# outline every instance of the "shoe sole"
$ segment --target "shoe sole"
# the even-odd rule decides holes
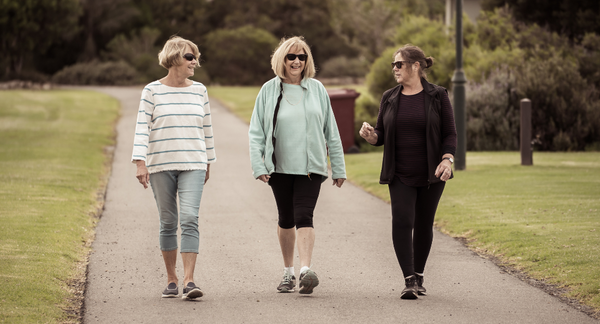
[[[313,290],[313,289],[319,285],[319,281],[316,275],[313,271],[309,270],[308,270],[306,274],[303,277],[300,282],[300,288],[299,293],[302,294],[312,294]]]
[[[426,292],[420,291],[418,291],[418,295],[421,296],[427,296]]]
[[[186,294],[182,296],[182,299],[192,299],[199,298],[203,296],[203,292],[199,289],[195,289]]]
[[[281,293],[292,293],[296,291],[293,289],[289,290],[285,288],[281,288],[283,289],[279,289],[278,292]]]
[[[162,294],[162,298],[175,298],[179,295],[173,294]]]
[[[406,292],[401,295],[401,299],[408,299],[412,300],[413,299],[418,299],[418,294],[414,292]]]

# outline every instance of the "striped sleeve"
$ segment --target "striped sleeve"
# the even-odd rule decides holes
[[[204,104],[204,111],[205,115],[203,119],[203,127],[205,139],[207,158],[207,163],[210,164],[216,162],[216,155],[214,143],[214,137],[212,123],[212,119],[209,99],[206,88],[204,90],[204,100],[207,100]]]
[[[132,159],[132,163],[136,160],[141,160],[146,161],[147,159],[150,131],[152,123],[152,117],[155,105],[152,93],[154,92],[149,87],[145,87],[140,100],[136,123]]]

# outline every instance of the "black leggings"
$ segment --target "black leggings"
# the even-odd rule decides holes
[[[411,187],[404,184],[396,177],[389,186],[392,211],[392,235],[395,252],[399,263],[405,277],[419,273],[423,273],[433,240],[433,224],[438,204],[445,186],[445,182],[441,182],[433,184],[428,187]]]
[[[322,180],[322,176],[317,174],[311,174],[310,178],[306,175],[294,175],[278,173],[273,173],[268,183],[272,188],[278,210],[279,219],[278,223],[281,228],[288,229],[292,228],[313,227],[313,214],[320,191]]]

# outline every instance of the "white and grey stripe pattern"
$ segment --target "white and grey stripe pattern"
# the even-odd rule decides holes
[[[207,164],[215,162],[216,158],[209,100],[206,87],[202,83],[194,82],[190,87],[170,87],[156,81],[147,85],[142,92],[138,114],[133,148],[132,161],[139,160],[145,160],[150,173],[171,170],[207,170]]]

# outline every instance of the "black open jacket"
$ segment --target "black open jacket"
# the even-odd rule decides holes
[[[423,77],[421,81],[425,94],[426,139],[427,147],[428,181],[429,185],[442,181],[434,175],[437,167],[442,160],[442,156],[447,153],[454,155],[456,148],[456,132],[454,126],[454,140],[442,138],[441,100],[443,95],[447,95],[446,89],[428,82]],[[384,92],[380,105],[379,114],[375,131],[378,136],[378,141],[373,145],[378,146],[385,144],[382,166],[380,177],[380,184],[389,184],[393,181],[395,174],[395,130],[397,111],[399,104],[399,96],[403,88],[402,84]],[[452,116],[452,124],[455,120]]]

